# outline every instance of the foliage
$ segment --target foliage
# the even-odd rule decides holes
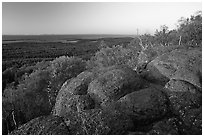
[[[133,51],[133,47],[131,48],[125,48],[119,45],[115,46],[111,47],[113,48],[107,47],[108,48],[103,48],[99,51],[96,53],[94,57],[92,57],[88,63],[88,68],[90,68],[99,67],[99,68],[111,66],[115,65],[133,65],[133,63],[131,64],[130,62],[136,55],[137,57],[137,52],[136,54],[134,49]]]
[[[20,113],[22,114],[20,116],[16,115],[15,116],[14,118],[16,122],[17,120],[17,126],[30,120],[41,115],[46,115],[50,113],[51,109],[51,107],[48,99],[48,95],[46,91],[47,89],[48,82],[49,76],[47,71],[41,70],[43,71],[36,71],[27,76],[24,77],[26,78],[22,81],[20,83],[17,87],[17,89],[15,89],[9,88],[5,89],[3,96],[4,99],[3,104],[3,108],[5,109],[4,114],[5,115],[8,123],[12,123],[13,121],[10,114],[13,112],[15,113],[13,114]],[[10,102],[8,103],[12,104],[8,109],[7,105],[9,104],[5,102]]]
[[[100,43],[98,45],[99,50],[100,49],[108,47],[108,46],[104,40],[100,41]]]
[[[178,28],[174,30],[169,30],[167,26],[166,25],[162,25],[160,29],[155,32],[155,39],[154,43],[159,44],[165,45],[174,44],[179,44],[179,40],[181,40],[181,44],[188,46],[193,46],[200,45],[202,42],[202,15],[201,11],[198,11],[197,13],[193,15],[189,18],[186,18],[182,17],[178,22]]]
[[[155,34],[157,42],[162,43],[160,44],[166,45],[168,42],[168,35],[169,31],[167,26],[165,25],[163,25],[160,27],[160,31],[156,30],[156,34]]]
[[[50,113],[55,102],[55,99],[58,92],[62,85],[66,80],[76,76],[85,69],[86,63],[82,59],[75,57],[70,57],[62,56],[50,62],[38,62],[35,66],[31,67],[33,73],[29,74],[25,72],[22,76],[21,80],[15,88],[11,87],[7,87],[3,94],[4,101],[3,99],[3,108],[5,109],[4,113],[5,119],[11,119],[6,121],[10,122],[8,123],[13,123],[10,113],[14,112],[15,113],[22,113],[23,118],[19,119],[17,115],[15,118],[19,121],[17,126],[39,116],[44,115],[50,114]],[[26,70],[25,68],[21,68],[22,70]],[[7,106],[13,104],[9,108]]]
[[[195,45],[193,44],[197,45],[202,43],[202,13],[203,12],[199,11],[194,15],[193,15],[189,18],[181,18],[179,21],[179,25],[178,32],[182,37],[182,43],[186,43],[188,44]]]

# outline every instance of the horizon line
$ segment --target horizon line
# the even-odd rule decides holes
[[[2,34],[2,36],[5,35],[138,35],[136,34],[104,34],[106,33],[101,34],[97,34],[93,33],[94,34],[90,33],[85,34],[87,33],[84,33],[80,34]]]

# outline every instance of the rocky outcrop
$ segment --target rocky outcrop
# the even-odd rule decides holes
[[[43,134],[49,134],[88,135],[121,135],[125,134],[140,135],[155,135],[202,134],[202,91],[201,86],[202,82],[201,57],[201,52],[196,49],[187,50],[185,49],[179,49],[160,55],[145,66],[143,66],[143,70],[139,73],[126,66],[114,66],[103,68],[94,68],[91,70],[82,72],[76,77],[70,79],[65,82],[58,93],[55,105],[51,114],[52,115],[39,117],[21,126],[11,134],[34,134],[38,135]],[[4,108],[6,111],[12,111],[9,106],[13,106],[8,102],[4,101],[6,104]],[[3,118],[8,117],[9,114],[4,113]],[[4,133],[7,130],[4,125]],[[2,122],[6,123],[5,118]]]
[[[153,74],[153,77],[156,73],[157,74],[160,76],[158,79],[160,82],[162,76],[170,79],[174,79],[186,81],[200,88],[201,88],[201,83],[202,65],[202,52],[197,49],[190,50],[184,49],[180,49],[178,50],[174,50],[168,53],[162,54],[164,55],[159,56],[148,64],[147,67],[148,71],[147,75],[149,74]],[[156,76],[155,79],[157,79]]]

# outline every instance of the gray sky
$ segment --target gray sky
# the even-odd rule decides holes
[[[139,33],[152,33],[162,25],[167,25],[171,29],[176,28],[176,24],[178,20],[182,17],[189,17],[197,11],[202,9],[202,4],[197,2],[193,3],[188,2],[182,3],[155,3],[157,2],[152,3],[148,2],[144,3],[135,3],[137,2],[129,3],[87,3],[73,3],[69,2],[65,3],[11,3],[12,2],[7,3],[3,2],[2,7],[3,7],[2,16],[2,28],[3,34],[136,34],[137,27],[139,29]]]

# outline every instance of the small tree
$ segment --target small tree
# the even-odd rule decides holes
[[[156,30],[155,36],[156,38],[157,43],[164,45],[167,45],[169,41],[168,40],[169,31],[167,26],[166,25],[162,25],[160,28],[160,31]]]

